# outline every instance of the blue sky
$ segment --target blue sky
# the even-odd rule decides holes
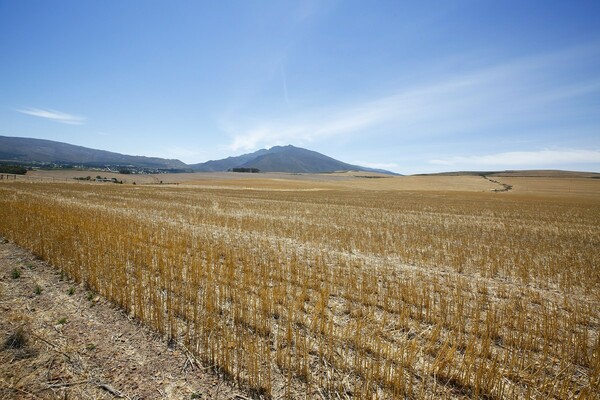
[[[600,171],[600,2],[596,1],[217,1],[56,1],[0,0],[0,135],[42,138],[129,154],[177,158],[190,164],[240,154],[275,145],[291,144],[312,149],[349,163],[385,168],[405,174],[458,170],[485,170],[542,168]]]

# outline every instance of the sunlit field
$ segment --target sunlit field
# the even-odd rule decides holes
[[[511,192],[493,193],[494,184],[479,177],[443,177],[369,178],[345,175],[225,179],[208,174],[177,185],[143,185],[157,181],[148,179],[135,185],[30,181],[0,183],[0,234],[33,252],[71,277],[194,354],[207,367],[263,398],[358,398],[362,399],[431,398],[547,399],[600,398],[600,179],[504,177],[495,179],[513,185]]]

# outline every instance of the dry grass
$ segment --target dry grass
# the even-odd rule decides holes
[[[596,398],[600,390],[600,251],[600,180],[585,180],[584,196],[574,196],[564,189],[549,198],[521,178],[497,178],[517,183],[513,192],[489,193],[495,185],[478,177],[419,177],[368,179],[343,176],[311,183],[305,179],[266,182],[253,177],[240,180],[236,185],[229,179],[200,182],[205,186],[153,187],[84,184],[14,183],[0,185],[0,232],[55,265],[170,338],[186,344],[205,363],[263,397],[296,397],[300,394],[328,398]],[[466,184],[470,192],[451,191]]]
[[[544,178],[522,177],[513,177],[509,178],[503,177],[493,178],[501,182],[509,182],[513,185],[514,193],[523,194],[539,195],[546,197],[552,196],[565,197],[575,197],[579,198],[586,197],[597,199],[599,195],[600,179],[580,178]]]
[[[233,388],[232,382],[225,382],[214,374],[207,374],[203,368],[197,368],[197,364],[186,350],[180,347],[167,346],[167,342],[154,332],[133,320],[126,314],[118,310],[105,299],[78,286],[73,296],[67,294],[73,284],[63,274],[36,258],[29,252],[11,243],[5,243],[0,236],[0,400],[62,399],[101,400],[116,399],[119,392],[124,399],[200,399],[233,400],[240,391]],[[6,279],[15,267],[23,273],[19,279]],[[34,292],[37,286],[44,289],[39,293]]]
[[[145,185],[152,184],[181,184],[214,188],[226,188],[264,190],[322,190],[345,189],[419,191],[489,191],[498,187],[478,176],[394,176],[356,171],[335,173],[313,174],[266,173],[255,174],[219,172],[213,173],[146,174],[142,175],[126,175],[114,173],[95,171],[61,170],[37,170],[28,172],[26,176],[18,176],[17,180],[22,181],[45,182],[73,182],[73,178],[90,176],[93,178],[99,175],[110,179],[115,178],[127,184],[133,183]],[[93,183],[89,184],[106,185],[107,183]]]

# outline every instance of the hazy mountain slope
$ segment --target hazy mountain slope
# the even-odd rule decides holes
[[[237,167],[260,156],[269,152],[269,150],[262,149],[255,152],[238,156],[228,157],[224,159],[216,160],[212,160],[202,163],[188,165],[193,170],[199,172],[211,172],[226,171],[235,167]]]
[[[269,149],[262,149],[255,152],[234,157],[188,165],[178,160],[165,159],[152,157],[126,155],[107,151],[88,148],[50,140],[0,136],[0,161],[28,163],[34,162],[39,163],[73,164],[91,167],[100,166],[129,166],[141,168],[147,168],[189,170],[200,172],[209,172],[226,171],[237,167],[256,168],[263,172],[315,173],[341,171],[361,171],[394,174],[388,171],[368,168],[342,162],[317,152],[293,146],[276,146]]]
[[[317,152],[289,145],[287,146],[275,146],[267,150],[263,149],[253,153],[246,154],[236,157],[231,157],[221,160],[212,160],[205,163],[190,165],[196,171],[225,171],[236,167],[251,168],[256,168],[263,172],[315,173],[354,170],[369,172],[376,172],[392,174],[388,171],[367,168],[342,162]]]
[[[256,158],[241,165],[241,167],[252,168],[257,168],[263,172],[281,172],[304,173],[333,172],[331,171],[350,170],[357,169],[356,167],[339,161],[314,151],[304,149],[291,146],[276,146],[267,153]]]
[[[82,164],[90,166],[95,165],[116,165],[171,169],[184,169],[188,166],[179,160],[156,158],[157,157],[134,156],[83,147],[60,142],[40,139],[13,137],[0,136],[0,160],[23,162],[62,163]]]

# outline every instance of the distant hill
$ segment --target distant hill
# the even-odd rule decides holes
[[[574,178],[593,178],[600,179],[600,173],[575,171],[557,170],[506,170],[504,171],[463,171],[449,172],[425,174],[417,174],[420,176],[467,176],[510,177],[531,177]]]
[[[202,163],[188,165],[191,169],[197,172],[220,172],[229,170],[240,166],[262,155],[266,154],[270,151],[266,149],[262,149],[255,152],[238,156],[228,157],[224,159],[216,160],[212,160]]]
[[[600,178],[600,173],[578,171],[556,170],[508,170],[506,171],[500,171],[490,174],[490,176],[507,177],[547,177],[570,178]]]
[[[104,166],[124,166],[163,169],[188,169],[187,165],[179,160],[156,158],[157,157],[134,156],[83,147],[55,141],[39,139],[0,136],[0,161],[23,163],[43,163],[74,164],[93,167]]]
[[[387,174],[395,174],[389,171],[369,168],[345,163],[311,150],[288,145],[289,146],[276,146],[269,149],[263,149],[256,152],[235,157],[231,157],[220,160],[214,160],[199,164],[189,165],[194,171],[224,171],[235,168],[255,168],[263,172],[313,173],[356,170],[355,171],[375,172]]]

